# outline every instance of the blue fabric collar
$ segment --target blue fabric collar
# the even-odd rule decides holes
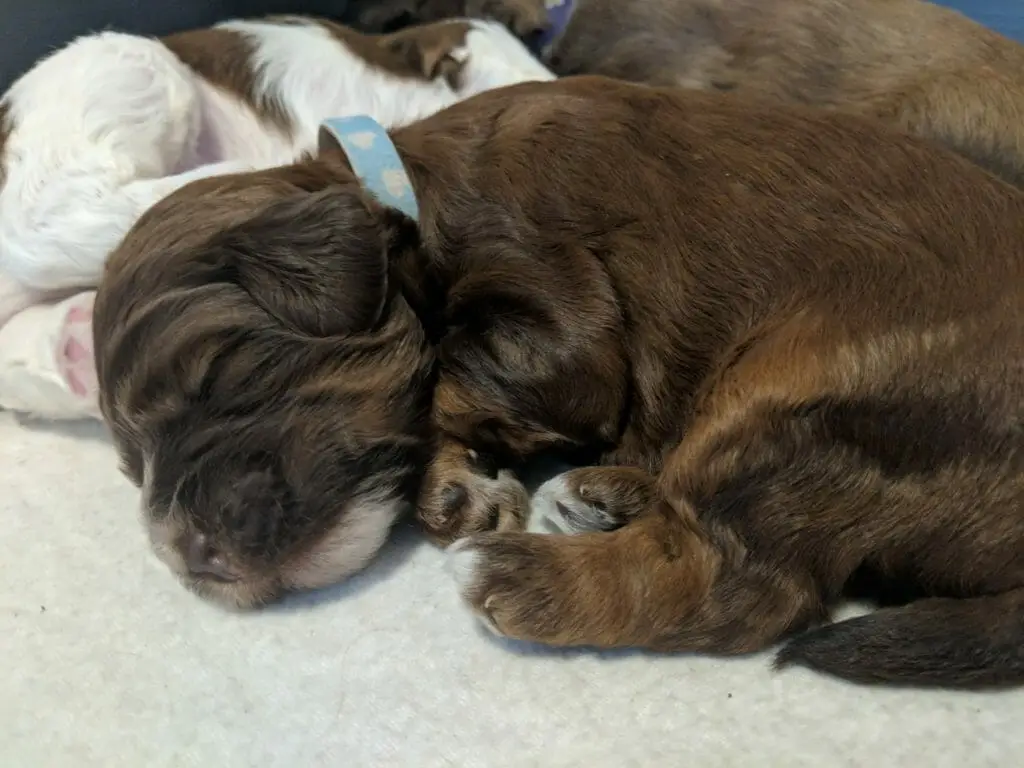
[[[576,0],[544,0],[547,8],[548,27],[536,37],[532,42],[535,52],[544,53],[565,30],[572,16]]]
[[[397,209],[418,223],[419,217],[418,205],[411,182],[402,161],[387,132],[379,123],[364,114],[350,117],[329,118],[321,123],[321,141],[325,132],[335,140],[346,154],[355,173],[362,183],[383,205]]]

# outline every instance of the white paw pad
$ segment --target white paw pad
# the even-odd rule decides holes
[[[540,533],[574,534],[609,530],[614,527],[614,521],[602,510],[581,500],[572,490],[563,473],[547,481],[538,488],[531,500],[531,511],[527,526],[527,532]]]
[[[57,355],[57,363],[68,389],[74,396],[90,402],[96,400],[98,387],[93,350],[92,323],[92,306],[94,294],[89,293],[67,306],[67,312],[58,338]]]

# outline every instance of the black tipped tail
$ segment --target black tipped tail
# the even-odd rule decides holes
[[[856,682],[970,688],[1004,687],[1024,684],[1024,588],[999,595],[964,599],[933,598],[883,610],[809,631],[792,640],[777,654],[776,667],[799,665]]]

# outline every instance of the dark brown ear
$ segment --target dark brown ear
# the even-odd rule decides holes
[[[381,42],[412,71],[429,80],[444,78],[450,86],[457,87],[457,80],[465,65],[465,59],[460,57],[459,50],[464,47],[469,27],[463,22],[440,22],[427,25],[410,27],[388,36]]]
[[[210,260],[216,261],[221,280],[237,284],[254,303],[288,329],[317,338],[366,332],[382,318],[388,289],[388,245],[393,235],[389,216],[381,207],[371,204],[355,183],[330,187],[317,193],[297,192],[270,204],[242,223],[223,232],[207,245]]]

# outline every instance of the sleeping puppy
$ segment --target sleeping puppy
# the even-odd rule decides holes
[[[1024,46],[973,22],[957,12],[920,0],[495,0],[484,7],[474,0],[367,0],[357,5],[365,28],[391,27],[413,20],[434,20],[462,12],[498,15],[537,44],[543,60],[557,75],[598,74],[651,84],[724,91],[764,98],[776,103],[801,103],[873,117],[901,130],[938,141],[1018,185],[1024,185]]]
[[[198,592],[242,606],[341,577],[370,559],[400,504],[418,486],[418,518],[434,538],[455,543],[450,555],[465,601],[497,633],[545,643],[735,654],[756,650],[799,632],[781,657],[854,679],[969,685],[1024,682],[1024,249],[1024,194],[952,153],[856,117],[591,77],[493,90],[390,134],[419,204],[417,220],[379,202],[358,182],[347,156],[327,142],[318,158],[294,166],[189,185],[147,212],[112,257],[97,299],[95,319],[101,403],[130,477],[145,488],[147,523],[159,553]],[[816,629],[857,572],[914,585],[929,599]],[[551,451],[594,463],[547,483],[533,512],[515,472],[524,461]],[[579,535],[549,536],[520,530],[553,527]]]
[[[276,17],[235,21],[155,39],[110,32],[81,37],[37,64],[10,88],[0,105],[0,407],[52,418],[98,417],[91,347],[92,291],[101,276],[104,260],[143,211],[165,195],[194,179],[292,162],[315,146],[319,122],[328,117],[366,113],[389,127],[407,124],[490,87],[553,77],[503,25],[482,21],[447,21],[381,36],[365,35],[323,19]]]

